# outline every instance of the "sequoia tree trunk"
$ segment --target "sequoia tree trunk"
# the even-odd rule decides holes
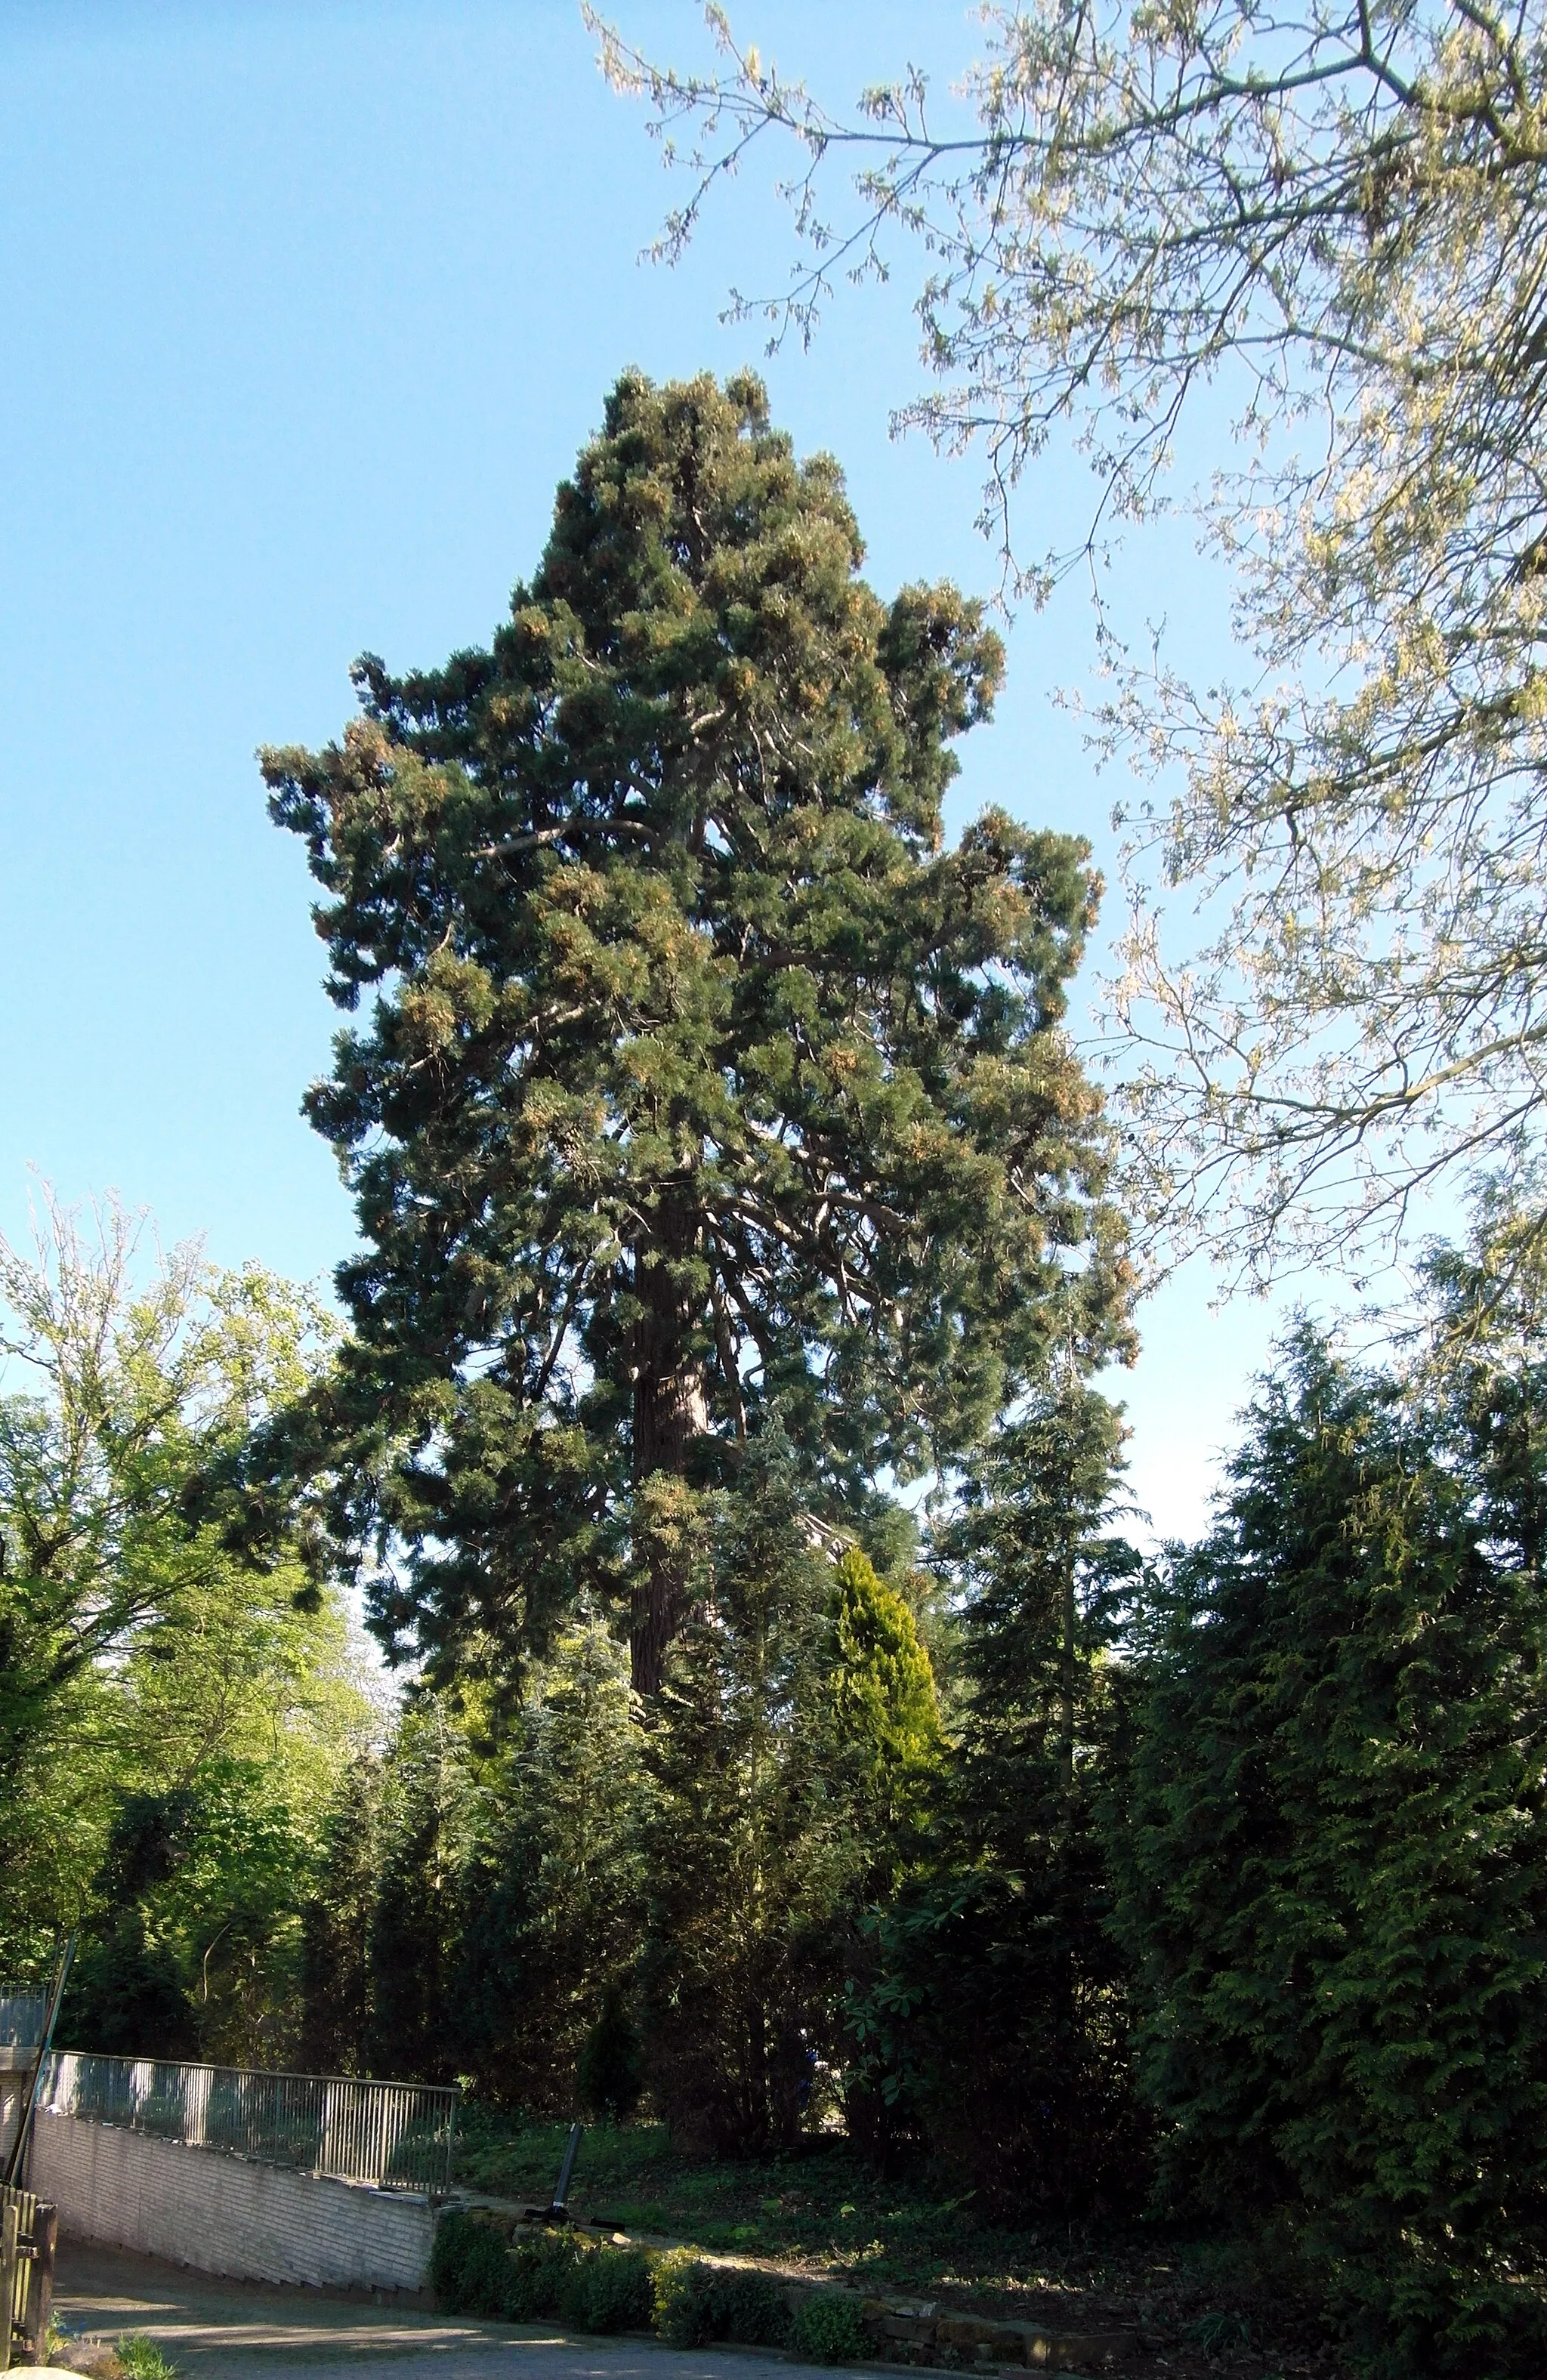
[[[637,1692],[652,1695],[661,1688],[665,1652],[684,1616],[688,1556],[680,1531],[666,1512],[640,1512],[638,1490],[653,1476],[686,1477],[692,1443],[708,1430],[705,1366],[698,1350],[697,1303],[674,1276],[676,1267],[696,1256],[700,1233],[696,1212],[664,1202],[656,1239],[635,1261],[635,1289],[644,1309],[636,1326],[631,1467],[636,1493],[636,1558],[642,1555],[633,1595],[630,1638],[632,1683]]]

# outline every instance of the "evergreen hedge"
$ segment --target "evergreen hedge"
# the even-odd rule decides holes
[[[649,2328],[653,2310],[649,2265],[643,2252],[587,2241],[568,2231],[508,2240],[496,2223],[477,2214],[445,2214],[437,2227],[431,2261],[431,2279],[438,2305],[448,2311],[514,2321],[557,2318],[591,2332],[603,2333]]]
[[[512,2239],[487,2215],[452,2211],[443,2216],[435,2232],[430,2276],[437,2303],[445,2311],[506,2320],[558,2319],[596,2333],[652,2329],[671,2344],[694,2348],[720,2340],[774,2347],[789,2345],[797,2331],[783,2282],[759,2270],[714,2265],[684,2249],[655,2255],[589,2240],[568,2230]]]
[[[790,2343],[793,2325],[784,2284],[757,2269],[718,2266],[694,2257],[688,2249],[669,2252],[656,2260],[652,2276],[655,2326],[660,2336],[674,2346],[699,2347],[724,2339],[742,2344],[781,2347]]]

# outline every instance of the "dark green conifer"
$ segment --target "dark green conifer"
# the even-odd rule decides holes
[[[623,2123],[634,2113],[645,2086],[642,2045],[621,1984],[615,1980],[604,1987],[598,2017],[582,2042],[577,2064],[577,2088],[581,2106],[596,2119]]]
[[[505,1715],[500,1746],[486,1765],[460,1895],[462,1936],[456,1990],[459,2055],[483,2097],[538,2115],[573,2114],[579,2059],[609,2007],[624,2008],[623,1983],[638,1952],[643,1919],[642,1830],[648,1799],[640,1732],[631,1712],[626,1659],[611,1633],[594,1621],[564,1631],[547,1661],[532,1669],[519,1708]],[[614,2061],[606,2105],[619,2105],[619,2070]]]
[[[879,1577],[868,1555],[858,1546],[847,1548],[835,1565],[828,1682],[838,1747],[867,1806],[869,1829],[880,1842],[917,1825],[944,1749],[933,1671],[907,1601]]]
[[[1096,1817],[1115,1726],[1109,1647],[1137,1559],[1109,1527],[1122,1426],[1115,1409],[1066,1371],[998,1433],[972,1463],[939,1551],[958,1598],[953,1739],[934,1791],[930,1842],[920,1867],[871,1918],[849,2002],[856,2047],[854,2119],[878,2156],[913,2131],[969,2175],[986,2205],[1088,2213],[1134,2200],[1145,2180],[1146,2120],[1128,2084],[1127,1962],[1108,1934],[1111,1894]]]
[[[307,840],[338,1004],[374,1003],[307,1103],[354,1185],[364,1249],[338,1276],[354,1328],[338,1381],[270,1456],[336,1478],[335,1529],[408,1548],[408,1572],[377,1572],[377,1621],[441,1658],[507,1667],[547,1635],[586,1582],[629,1605],[636,1685],[652,1692],[687,1609],[711,1497],[776,1409],[814,1503],[837,1523],[883,1466],[903,1479],[973,1442],[1070,1325],[1099,1340],[1121,1330],[1121,1251],[1101,1197],[1106,1157],[1097,1102],[1058,1026],[1097,897],[1085,844],[988,813],[946,848],[941,802],[956,768],[950,742],[988,712],[1002,669],[1000,643],[955,589],[909,587],[887,605],[859,577],[863,546],[832,460],[797,461],[752,377],[659,387],[627,374],[558,502],[546,554],[490,647],[400,678],[368,658],[357,671],[364,714],[334,747],[266,755],[274,819]]]
[[[461,1888],[475,1807],[475,1779],[468,1738],[441,1702],[426,1696],[407,1709],[387,1758],[383,1802],[377,1888],[371,1930],[372,1999],[368,2072],[436,2082],[452,2079],[457,2070],[457,2001],[454,1986],[462,1921]]]
[[[873,1853],[868,1804],[855,1791],[835,1734],[824,1658],[833,1574],[827,1557],[802,1536],[798,1475],[786,1444],[771,1429],[749,1451],[749,1492],[725,1502],[714,1548],[713,1592],[701,1597],[671,1651],[664,1689],[651,1709],[647,1757],[657,1792],[647,1832],[649,1908],[640,1998],[650,2083],[657,2104],[682,2140],[723,2153],[749,2154],[793,2142],[834,2042],[843,1913]]]
[[[313,2073],[357,2075],[368,2072],[372,2023],[371,1937],[379,1885],[383,1783],[382,1762],[373,1753],[363,1753],[346,1772],[325,1822],[313,1895],[302,1911],[300,2067]]]
[[[1538,2374],[1547,2351],[1541,2290],[1547,2260],[1547,1620],[1525,1507],[1541,1508],[1540,1464],[1499,1464],[1464,1365],[1404,1392],[1344,1363],[1305,1329],[1258,1400],[1216,1532],[1176,1565],[1148,1658],[1125,1823],[1121,1927],[1138,1969],[1145,2079],[1166,2124],[1166,2166],[1175,2197],[1236,2218],[1285,2223],[1313,2261],[1366,2372]]]

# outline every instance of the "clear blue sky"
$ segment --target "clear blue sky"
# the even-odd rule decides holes
[[[758,333],[719,322],[727,285],[777,279],[787,248],[769,168],[751,170],[675,273],[638,261],[669,197],[640,115],[605,91],[571,0],[0,0],[0,1224],[24,1225],[30,1162],[71,1197],[109,1187],[153,1210],[165,1239],[201,1232],[222,1263],[251,1256],[297,1277],[327,1273],[351,1241],[352,1217],[328,1153],[297,1112],[337,1021],[322,995],[302,848],[267,824],[253,747],[334,734],[349,710],[348,662],[364,648],[408,666],[486,638],[542,547],[554,490],[626,363],[663,377],[758,361],[799,448],[829,447],[846,467],[878,586],[945,574],[987,592],[993,559],[974,531],[976,469],[888,438],[887,412],[919,380],[905,282],[839,308],[811,352],[761,360]],[[1200,1524],[1213,1463],[1271,1328],[1260,1306],[1210,1314],[1208,1276],[1192,1271],[1145,1313],[1146,1352],[1128,1387],[1135,1492],[1166,1532]],[[1028,820],[1083,830],[1107,856],[1113,783],[1098,779],[1049,692],[1090,669],[1090,619],[1077,595],[1013,625],[1009,690],[995,723],[966,743],[957,817],[996,799]],[[979,37],[965,10],[940,5],[842,8],[758,2],[737,15],[764,49],[843,95],[911,56],[958,68]],[[1174,537],[1127,553],[1131,601],[1217,620],[1217,597]],[[696,7],[617,0],[626,25],[674,53],[699,46]],[[1086,492],[1056,465],[1028,493],[1037,517],[1069,512]]]

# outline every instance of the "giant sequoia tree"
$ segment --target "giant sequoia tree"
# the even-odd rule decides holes
[[[356,1189],[365,1251],[339,1275],[354,1330],[335,1390],[312,1415],[310,1461],[332,1469],[346,1532],[408,1549],[378,1617],[435,1654],[504,1660],[541,1638],[585,1580],[629,1598],[636,1684],[650,1691],[702,1569],[706,1497],[734,1482],[745,1440],[776,1409],[820,1513],[860,1494],[882,1465],[907,1477],[968,1443],[1069,1327],[1098,1340],[1121,1330],[1121,1257],[1101,1198],[1105,1148],[1095,1100],[1057,1026],[1096,897],[1084,844],[987,813],[949,850],[941,825],[954,737],[987,714],[1003,664],[999,642],[955,589],[908,587],[888,606],[858,576],[863,546],[832,460],[797,461],[752,378],[658,387],[626,375],[559,500],[545,557],[490,648],[401,679],[370,658],[356,672],[364,714],[326,749],[265,755],[274,818],[308,840],[337,1003],[375,1002],[307,1104]]]

